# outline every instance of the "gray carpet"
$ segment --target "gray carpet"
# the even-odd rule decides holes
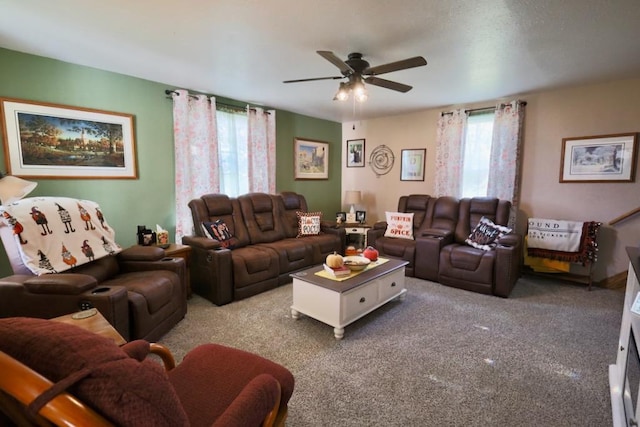
[[[505,299],[468,292],[417,279],[407,278],[408,292],[404,301],[394,301],[347,327],[344,340],[338,341],[333,337],[333,328],[308,317],[292,320],[289,309],[292,301],[291,284],[219,308],[196,295],[190,300],[187,317],[160,341],[171,349],[179,362],[188,350],[201,343],[215,342],[254,352],[288,367],[295,376],[296,386],[289,407],[288,426],[611,426],[611,413],[608,386],[608,365],[615,362],[624,291],[597,288],[589,292],[581,285],[525,276],[517,284],[510,298]]]

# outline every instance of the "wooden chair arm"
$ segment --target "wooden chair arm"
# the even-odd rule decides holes
[[[169,371],[175,368],[176,365],[175,360],[170,350],[166,347],[160,344],[156,343],[150,343],[150,352],[155,355],[159,356],[163,363],[166,371]]]
[[[41,394],[53,385],[48,379],[6,354],[0,351],[0,389],[14,398],[26,407]],[[40,410],[39,415],[59,426],[108,426],[113,427],[113,425],[87,406],[68,393],[63,392],[51,400]]]

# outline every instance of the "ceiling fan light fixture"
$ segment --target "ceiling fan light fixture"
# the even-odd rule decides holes
[[[355,84],[354,85],[353,90],[354,98],[356,101],[361,103],[366,101],[368,98],[368,92],[365,87],[364,83],[359,82]]]
[[[334,100],[343,101],[344,101],[348,100],[349,96],[349,89],[346,83],[342,82],[341,81],[339,88],[339,89],[334,97]]]

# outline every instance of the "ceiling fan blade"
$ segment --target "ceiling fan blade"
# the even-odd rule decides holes
[[[345,77],[343,76],[333,76],[331,77],[325,77],[313,78],[301,79],[289,80],[283,81],[283,83],[287,83],[304,82],[308,81],[327,80],[331,80],[342,79]]]
[[[340,69],[341,73],[344,75],[352,74],[354,71],[352,67],[331,52],[329,51],[317,51],[317,53],[330,62]]]
[[[365,83],[374,85],[401,92],[405,93],[412,89],[412,86],[407,85],[400,83],[388,80],[375,77],[372,76],[365,79]]]
[[[427,61],[421,56],[414,57],[403,60],[368,68],[362,73],[365,75],[378,75],[400,70],[412,68],[427,65]]]

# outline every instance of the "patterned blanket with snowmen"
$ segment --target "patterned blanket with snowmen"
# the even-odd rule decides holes
[[[22,260],[26,267],[37,275],[62,272],[76,266],[81,265],[102,257],[120,252],[122,248],[115,243],[115,232],[106,221],[97,202],[61,197],[31,197],[6,205],[0,206],[0,212],[5,223],[11,227],[18,246]]]

